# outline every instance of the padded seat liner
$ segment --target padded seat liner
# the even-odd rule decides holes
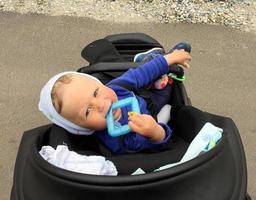
[[[112,161],[118,169],[118,175],[128,175],[134,172],[137,168],[141,168],[147,172],[151,172],[156,169],[164,165],[176,162],[180,160],[186,151],[189,144],[182,139],[174,135],[167,146],[167,150],[162,152],[152,152],[146,151],[135,153],[120,155],[114,155],[93,135],[87,136],[70,134],[65,130],[57,125],[53,125],[49,132],[45,133],[44,138],[42,144],[39,144],[39,148],[45,145],[49,145],[55,148],[59,145],[67,145],[69,149],[83,155],[101,155]]]

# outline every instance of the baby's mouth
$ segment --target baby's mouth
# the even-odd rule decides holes
[[[115,121],[117,121],[121,118],[121,114],[119,114],[119,112],[120,108],[119,108],[112,110],[112,115]],[[111,110],[111,108],[112,104],[110,104],[108,111],[106,115],[108,115]]]
[[[115,121],[119,121],[122,115],[121,114],[121,110],[119,107],[117,110],[116,108],[113,112],[113,114]]]
[[[117,109],[116,109],[112,111],[113,116],[115,116],[116,112],[117,114]]]

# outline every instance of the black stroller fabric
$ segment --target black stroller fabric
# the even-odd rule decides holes
[[[178,119],[171,122],[174,129],[174,136],[165,152],[142,152],[117,156],[113,155],[105,146],[98,141],[94,135],[88,136],[79,136],[70,134],[62,128],[51,124],[36,128],[25,132],[20,145],[15,166],[11,200],[68,200],[72,199],[79,200],[115,200],[119,199],[126,200],[139,200],[143,199],[152,200],[197,200],[201,199],[214,200],[246,200],[247,180],[247,174],[245,156],[239,132],[232,119],[203,112],[204,119],[224,130],[222,139],[212,150],[178,166],[157,172],[151,172],[155,169],[166,164],[177,162],[183,155],[194,136],[189,133],[199,131],[205,121],[187,115],[185,119]],[[154,47],[162,47],[156,40],[146,34],[138,33],[108,35],[100,44],[109,46],[109,42],[114,45],[110,48],[110,56],[103,57],[98,55],[104,54],[106,48],[99,52],[93,53],[94,46],[88,45],[82,52],[82,56],[89,61],[90,66],[79,68],[79,72],[89,73],[99,78],[105,83],[124,72],[130,67],[137,67],[132,61],[134,55]],[[72,150],[85,155],[103,155],[109,160],[113,161],[120,173],[117,177],[89,175],[77,173],[58,168],[50,164],[40,156],[39,151],[43,145],[49,145],[55,148],[58,144],[66,144]],[[173,97],[170,103],[174,105],[189,105],[190,101],[181,82],[175,81],[173,88]],[[143,168],[147,173],[143,175],[129,175],[138,167]],[[191,124],[183,122],[191,119]]]
[[[93,42],[89,45],[82,51],[82,55],[86,60],[92,64],[100,62],[123,62],[124,60],[116,49],[113,44],[106,39],[101,39]]]
[[[234,199],[244,199],[246,192],[246,168],[243,150],[238,131],[231,119],[221,117],[207,114],[211,122],[220,127],[225,127],[224,136],[220,143],[213,149],[209,152],[179,166],[158,172],[143,175],[131,176],[127,175],[114,177],[98,176],[88,175],[71,172],[53,166],[41,158],[38,152],[41,146],[45,143],[49,143],[51,131],[55,135],[57,130],[51,125],[37,128],[25,133],[23,137],[17,158],[15,172],[14,184],[11,199],[50,199],[61,199],[65,200],[72,199],[88,199],[92,200],[103,199],[109,200],[114,199],[137,199],[146,198],[150,200],[157,199],[161,200],[174,199],[180,200],[197,199],[219,200]],[[166,157],[159,154],[143,154],[125,155],[117,157],[111,155],[107,157],[120,166],[130,168],[129,164],[140,162],[139,165],[143,167],[143,163],[151,163],[163,161]],[[80,153],[84,152],[90,155],[101,148],[93,145],[90,149],[80,150]],[[176,143],[175,149],[181,149],[185,142]],[[175,151],[171,150],[163,153],[172,157]],[[76,143],[71,143],[77,148]]]

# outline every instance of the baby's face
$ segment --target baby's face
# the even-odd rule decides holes
[[[88,128],[96,130],[102,130],[106,128],[106,115],[108,112],[112,103],[117,101],[118,99],[114,91],[101,83],[89,78],[79,75],[74,75],[71,82],[68,84],[63,84],[58,93],[58,98],[62,99],[62,104],[61,115],[72,122],[82,127]],[[115,120],[121,116],[121,110],[119,109],[113,112]]]

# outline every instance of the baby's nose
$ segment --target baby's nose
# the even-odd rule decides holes
[[[103,112],[104,110],[104,105],[105,103],[103,99],[98,99],[95,101],[95,105],[97,109],[99,112]]]

